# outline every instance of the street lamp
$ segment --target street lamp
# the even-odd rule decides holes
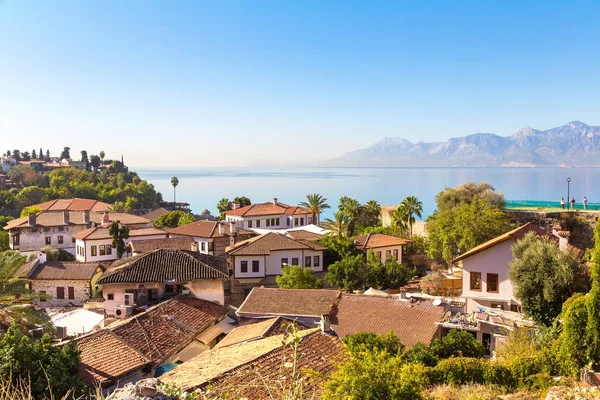
[[[567,179],[568,188],[568,192],[567,201],[568,208],[570,208],[570,183],[571,179],[569,176]]]

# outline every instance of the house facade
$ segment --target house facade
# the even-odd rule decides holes
[[[198,246],[198,251],[203,254],[218,256],[225,256],[227,247],[238,241],[244,240],[257,235],[253,231],[243,228],[239,228],[234,224],[215,221],[200,220],[195,222],[169,230],[169,238],[191,238]]]
[[[478,307],[485,307],[516,312],[521,312],[521,303],[514,297],[513,285],[508,276],[509,266],[512,260],[512,246],[530,232],[540,235],[553,236],[534,224],[529,223],[488,241],[472,249],[453,260],[455,264],[460,262],[462,266],[463,282],[461,298],[465,299],[466,312],[478,311]]]
[[[373,251],[376,257],[380,259],[382,263],[393,257],[397,262],[398,264],[402,264],[403,258],[403,248],[413,242],[412,240],[400,238],[394,236],[382,234],[366,234],[354,238],[356,247],[367,254],[369,251]]]
[[[82,262],[108,262],[116,260],[118,257],[115,249],[111,248],[113,239],[109,232],[109,228],[105,225],[103,226],[90,228],[79,232],[74,235],[76,250],[75,249],[76,260]],[[153,240],[164,239],[168,237],[168,232],[157,228],[138,228],[136,229],[130,229],[128,238],[123,241],[127,245],[136,240]],[[129,257],[132,253],[126,252],[122,257]]]
[[[115,262],[105,272],[97,283],[102,286],[105,312],[110,315],[114,315],[118,306],[125,305],[125,294],[133,294],[135,306],[153,305],[182,293],[188,292],[197,298],[225,305],[228,301],[226,294],[229,276],[226,258],[204,255],[193,251],[160,249]]]
[[[295,239],[289,236],[274,232],[270,232],[238,243],[228,249],[227,253],[229,257],[230,267],[233,271],[232,298],[232,304],[239,305],[252,288],[259,286],[276,286],[275,277],[281,275],[283,266],[290,265],[297,265],[311,269],[316,273],[324,272],[323,259],[323,251],[327,248],[309,240]]]
[[[318,216],[311,213],[310,210],[295,206],[290,206],[286,204],[278,202],[276,197],[270,202],[253,204],[248,206],[240,207],[236,202],[232,203],[232,209],[225,212],[225,221],[235,223],[238,228],[277,230],[295,228],[318,223]]]

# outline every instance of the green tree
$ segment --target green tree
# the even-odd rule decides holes
[[[279,287],[285,289],[318,289],[323,287],[323,282],[315,277],[312,268],[305,268],[301,266],[284,266],[282,269],[282,275],[276,276],[276,282]]]
[[[429,256],[438,260],[442,259],[449,263],[452,259],[478,245],[509,231],[513,228],[508,215],[495,206],[482,199],[476,199],[472,203],[459,205],[453,208],[435,211],[427,220],[427,229],[429,233],[429,247],[428,252]]]
[[[176,201],[176,188],[179,184],[179,181],[177,177],[173,176],[171,179],[171,184],[173,187],[173,194],[174,192],[173,202],[175,205]]]
[[[325,229],[327,229],[329,234],[338,236],[342,237],[349,234],[349,229],[351,221],[350,217],[342,211],[338,211],[333,214],[334,219],[329,219],[329,218],[325,220]]]
[[[39,151],[38,155],[39,159],[39,160],[43,160],[44,156],[44,154],[42,148],[40,148]]]
[[[109,228],[109,233],[113,239],[112,243],[112,247],[116,249],[118,259],[120,259],[125,252],[126,247],[125,243],[125,239],[129,239],[129,228],[124,226],[120,226],[119,221],[114,221]]]
[[[378,289],[399,288],[407,283],[416,273],[415,269],[397,263],[397,260],[393,257],[388,258],[384,264],[379,256],[378,258],[371,249],[367,256],[367,268],[365,284],[370,287]]]
[[[74,341],[64,346],[54,346],[49,335],[45,335],[40,339],[32,339],[24,334],[17,324],[13,323],[6,333],[0,336],[0,379],[11,382],[15,385],[27,384],[31,389],[32,398],[62,398],[68,394],[72,394],[76,396],[82,395],[84,386],[79,376],[80,356]]]
[[[181,210],[175,210],[162,215],[154,221],[153,226],[156,228],[174,228],[180,226],[186,225],[190,223],[195,222],[193,216],[188,212]]]
[[[239,197],[235,197],[233,201],[239,203],[240,207],[242,207],[247,206],[252,204],[250,199],[248,197],[244,196],[237,196]]]
[[[45,190],[39,187],[35,186],[29,186],[24,188],[16,195],[15,199],[19,207],[27,207],[32,205],[41,203],[43,198],[45,194]]]
[[[438,357],[432,352],[430,348],[423,343],[419,342],[413,346],[408,350],[402,354],[402,360],[406,363],[412,363],[421,364],[430,367],[434,367],[438,362]]]
[[[478,184],[474,181],[470,181],[453,188],[446,188],[436,195],[437,210],[441,211],[454,208],[461,205],[470,204],[478,200],[482,200],[490,204],[499,208],[503,208],[506,204],[504,196],[501,192],[496,192],[493,186],[484,181]]]
[[[553,351],[556,357],[558,368],[560,373],[578,377],[581,369],[592,360],[591,355],[593,351],[589,334],[589,317],[586,296],[579,294],[575,294],[564,303],[561,316],[562,326],[562,330],[559,337],[553,345]]]
[[[594,236],[595,244],[592,251],[591,268],[591,280],[592,284],[591,289],[587,296],[586,304],[588,317],[587,326],[587,338],[589,345],[589,357],[596,364],[600,364],[600,224],[597,221],[594,232]]]
[[[561,250],[549,236],[540,236],[532,232],[527,234],[512,247],[513,260],[510,264],[509,277],[512,283],[515,296],[521,303],[524,313],[535,321],[549,327],[561,312],[563,302],[574,293],[587,288],[576,287],[576,283],[580,281],[576,277],[583,272],[579,264],[578,257],[571,248]]]
[[[389,332],[384,335],[380,335],[373,333],[359,333],[346,336],[342,340],[350,354],[355,357],[360,357],[362,353],[375,351],[386,352],[392,356],[400,356],[404,351],[404,347],[397,336],[393,332]]]
[[[34,160],[38,158],[37,155],[35,148],[33,151],[32,149],[31,155],[31,159],[35,159]]]
[[[48,150],[46,150],[46,156],[44,160],[47,162],[49,162],[51,160],[50,151]]]
[[[29,206],[31,207],[27,207],[23,208],[20,214],[20,217],[25,217],[33,214],[37,214],[41,212],[42,211],[41,208],[40,208],[36,206]]]
[[[70,159],[70,148],[68,147],[64,147],[62,153],[61,151],[60,159]]]
[[[415,216],[422,219],[422,212],[423,208],[422,206],[422,202],[418,200],[415,196],[407,196],[401,203],[399,209],[403,215],[404,220],[405,220],[407,225],[410,229],[410,235],[412,239],[413,233],[413,226],[415,222]]]
[[[92,169],[93,167],[93,170],[97,170],[99,167],[101,163],[101,162],[100,158],[96,155],[91,155],[90,158],[89,164]]]
[[[224,217],[225,212],[231,209],[231,203],[228,198],[222,198],[217,204],[217,209],[219,213],[219,216],[220,220],[225,220],[225,215]]]
[[[325,279],[329,283],[341,289],[346,289],[349,291],[357,290],[363,286],[365,280],[366,270],[366,264],[363,255],[360,254],[353,257],[348,257],[334,263],[329,266]]]
[[[31,159],[30,153],[26,151],[21,154],[21,156],[23,161],[30,161]]]
[[[85,163],[85,169],[88,170],[89,170],[89,163],[88,154],[86,150],[82,150],[81,153],[81,162]]]
[[[320,214],[323,210],[331,208],[327,203],[327,198],[325,198],[321,195],[317,193],[307,194],[306,197],[307,200],[300,203],[299,206],[309,210],[312,214],[312,219],[314,224],[318,225],[320,221]]]
[[[335,214],[340,213],[348,218],[348,221],[346,229],[350,236],[354,236],[356,232],[356,228],[360,218],[362,206],[356,199],[351,198],[347,196],[343,196],[339,201],[338,210],[339,211]]]
[[[22,160],[20,150],[16,149],[12,151],[12,156],[16,161],[20,161]]]
[[[363,229],[367,227],[372,227],[380,225],[381,207],[379,203],[375,200],[370,200],[360,207],[360,214],[359,218],[361,227]]]
[[[100,151],[99,154],[100,160],[101,158],[102,163],[104,163],[105,156],[105,152],[104,151]]]
[[[468,331],[450,330],[447,335],[446,335],[440,339],[435,339],[430,348],[431,352],[438,358],[441,359],[453,357],[472,357],[476,358],[483,357],[485,350],[484,346],[472,335]]]

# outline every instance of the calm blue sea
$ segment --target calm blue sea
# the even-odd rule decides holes
[[[600,202],[600,168],[364,168],[226,169],[200,169],[138,170],[139,175],[154,185],[168,202],[173,200],[173,189],[170,183],[171,176],[178,176],[180,183],[177,189],[177,200],[189,202],[195,214],[207,208],[216,215],[216,203],[223,197],[247,196],[254,202],[264,202],[276,197],[283,203],[296,204],[304,199],[306,194],[316,192],[328,198],[328,203],[335,209],[340,197],[345,195],[358,199],[361,203],[373,199],[384,205],[397,204],[407,196],[414,195],[423,202],[424,218],[435,210],[435,195],[447,186],[454,186],[471,180],[489,182],[498,190],[503,192],[507,200],[559,201],[561,197],[567,197],[567,177],[571,178],[570,193],[579,203],[585,195],[591,203]],[[333,211],[329,210],[324,217],[330,216]]]

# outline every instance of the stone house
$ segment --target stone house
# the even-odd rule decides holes
[[[354,238],[355,246],[366,254],[372,250],[377,258],[381,259],[381,263],[385,263],[389,258],[394,257],[398,264],[402,264],[403,258],[403,248],[414,241],[413,240],[400,238],[394,236],[375,233],[358,236]]]
[[[125,303],[125,293],[133,294],[135,306],[141,306],[155,304],[183,293],[189,293],[198,298],[224,305],[228,303],[229,277],[226,258],[211,256],[192,251],[182,250],[159,249],[146,253],[114,262],[104,273],[97,283],[102,286],[104,301],[103,305],[107,315],[115,315],[117,307]]]
[[[233,272],[233,279],[231,291],[232,304],[237,306],[241,303],[253,287],[261,286],[276,287],[275,277],[281,275],[283,266],[290,265],[297,265],[311,269],[316,273],[324,272],[323,259],[323,253],[326,248],[311,240],[297,239],[275,232],[271,232],[238,243],[228,249],[230,267]]]
[[[47,261],[45,252],[39,252],[36,260],[26,264],[18,269],[17,274],[19,278],[28,279],[30,283],[30,290],[40,296],[33,299],[33,305],[48,307],[82,306],[84,300],[91,298],[92,293],[97,281],[104,271],[104,267],[98,263],[83,263],[52,261]]]
[[[203,254],[218,256],[226,256],[226,248],[234,242],[247,239],[257,235],[253,231],[237,227],[229,223],[214,221],[199,220],[195,222],[169,230],[169,237],[174,238],[188,237],[194,240],[198,245],[198,251]]]

